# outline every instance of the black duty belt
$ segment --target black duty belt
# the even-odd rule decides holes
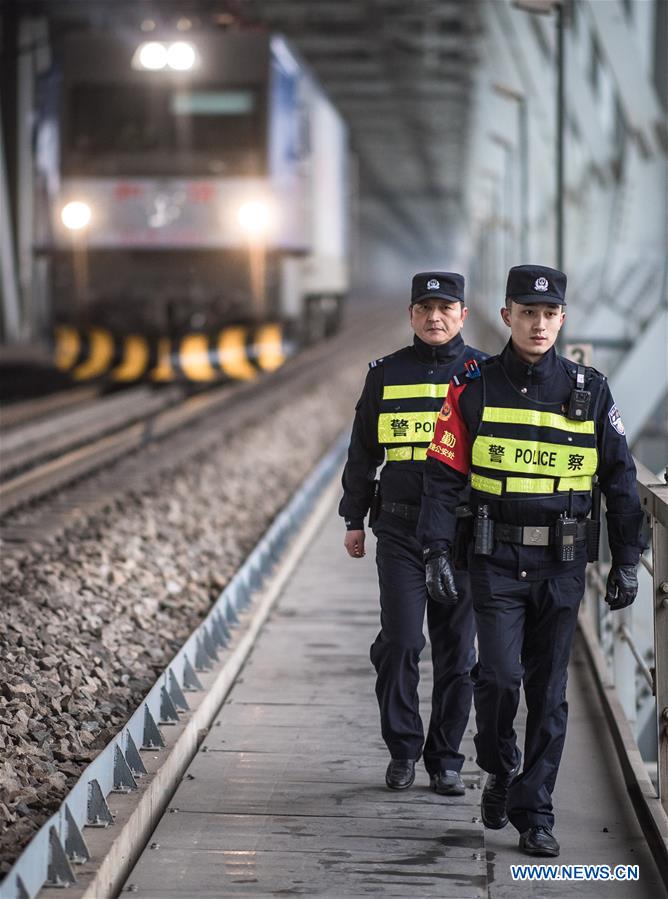
[[[410,521],[417,521],[420,513],[420,506],[382,501],[381,504],[381,509]],[[456,507],[456,519],[471,517],[471,512],[468,506],[460,505]]]
[[[412,505],[382,501],[381,506],[382,510],[398,516],[409,521],[417,521],[420,513],[420,507]]]
[[[518,526],[494,522],[494,538],[499,541],[527,546],[548,546],[554,543],[554,528],[547,526]],[[586,521],[577,521],[576,542],[583,542],[586,538]]]

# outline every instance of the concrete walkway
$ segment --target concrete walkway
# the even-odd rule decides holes
[[[578,639],[571,657],[568,692],[569,720],[566,743],[553,800],[556,814],[555,834],[561,844],[560,865],[639,865],[639,882],[612,882],[592,881],[519,883],[511,879],[510,865],[532,861],[517,852],[517,834],[510,826],[501,831],[485,831],[485,841],[489,866],[489,899],[533,899],[575,897],[605,899],[609,897],[643,897],[659,899],[668,895],[645,841],[626,789],[620,767],[581,644]],[[524,715],[517,729],[520,742],[524,737]],[[536,860],[549,864],[550,859]]]
[[[591,688],[577,663],[571,683],[571,729],[557,792],[558,834],[563,848],[559,863],[640,864],[639,883],[513,883],[509,864],[532,861],[517,852],[515,831],[485,832],[479,819],[481,773],[473,762],[472,728],[467,731],[462,749],[467,759],[462,775],[469,788],[462,798],[442,798],[429,791],[427,775],[421,767],[413,789],[399,794],[384,787],[387,752],[380,739],[373,673],[367,653],[378,627],[377,593],[373,541],[364,561],[349,560],[342,549],[342,525],[333,510],[283,592],[250,657],[176,795],[127,883],[136,895],[153,899],[238,896],[360,896],[447,897],[451,899],[563,896],[661,897],[664,891],[629,805]],[[429,664],[424,664],[423,696],[429,696]]]

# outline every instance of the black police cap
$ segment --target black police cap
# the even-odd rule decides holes
[[[563,272],[548,267],[536,265],[521,265],[513,267],[509,270],[506,291],[507,297],[521,304],[548,303],[567,305],[565,300],[567,277]]]
[[[465,280],[461,274],[450,272],[420,272],[413,277],[411,295],[411,305],[423,301],[435,298],[464,303],[464,294]]]

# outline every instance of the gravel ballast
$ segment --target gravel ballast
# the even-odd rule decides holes
[[[4,552],[0,566],[3,588],[0,634],[0,875],[5,875],[18,854],[47,817],[54,812],[85,767],[127,720],[173,655],[202,618],[281,508],[349,421],[363,380],[367,356],[360,356],[359,364],[332,373],[265,419],[235,433],[230,426],[215,449],[195,457],[176,471],[148,479],[144,490],[122,494],[111,507],[50,541]]]

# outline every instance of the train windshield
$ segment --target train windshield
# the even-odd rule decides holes
[[[254,89],[242,87],[159,84],[140,87],[136,84],[81,84],[72,86],[69,99],[69,124],[63,162],[68,174],[99,175],[152,175],[159,174],[225,176],[262,174],[265,158],[258,92]]]

